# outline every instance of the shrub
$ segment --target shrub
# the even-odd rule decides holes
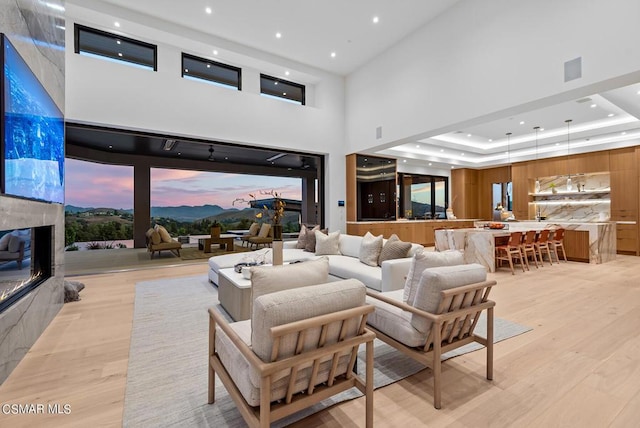
[[[79,249],[79,247],[77,245],[73,244],[68,246],[65,249],[65,251],[78,251]]]

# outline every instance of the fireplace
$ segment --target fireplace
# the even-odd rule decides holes
[[[54,258],[53,234],[53,226],[42,226],[22,229],[4,230],[0,231],[0,314],[16,303],[23,297],[43,283],[54,274],[53,262]]]

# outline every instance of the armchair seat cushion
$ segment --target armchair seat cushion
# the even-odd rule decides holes
[[[404,344],[410,347],[416,347],[425,345],[427,339],[427,335],[415,329],[411,322],[412,314],[397,307],[371,297],[367,297],[367,303],[375,306],[375,311],[368,316],[367,323],[382,332]],[[403,290],[395,290],[393,291],[380,293],[381,295],[398,301],[402,301]]]
[[[18,252],[4,251],[0,251],[0,260],[18,260],[20,257],[20,253]]]
[[[151,244],[150,248],[154,251],[167,250],[180,249],[182,248],[182,244],[180,242],[176,241],[173,241],[169,242],[163,242],[159,244]]]

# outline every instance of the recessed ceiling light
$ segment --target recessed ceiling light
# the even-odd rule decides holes
[[[109,149],[113,149],[113,145],[109,145],[108,147]]]
[[[285,71],[285,75],[288,76],[290,75],[290,72],[289,71]]]
[[[416,148],[420,148],[420,145],[418,144],[417,143]]]
[[[123,55],[120,51],[118,54],[119,57],[122,57]]]
[[[471,137],[472,135],[471,134],[467,134],[467,137]]]
[[[556,146],[559,146],[559,143],[555,143]]]
[[[431,161],[429,164],[428,162],[428,166],[432,166],[432,165]]]
[[[374,24],[378,23],[379,22],[379,18],[378,16],[374,16],[372,20]]]
[[[493,139],[490,139],[487,141],[492,142],[493,142]]]
[[[278,81],[276,81],[275,80],[274,85],[278,85]]]
[[[441,149],[440,152],[444,152],[444,149]]]
[[[229,159],[226,155],[224,159],[227,160]]]
[[[212,66],[209,64],[207,64],[207,68],[210,68]]]
[[[279,32],[278,31],[275,35],[275,37],[279,39],[280,38],[282,37],[282,34]]]
[[[120,42],[122,41],[118,40],[115,42],[119,45],[122,43]]]
[[[451,169],[454,169],[454,165],[451,165]]]
[[[212,9],[210,7],[206,7],[205,10],[206,13],[208,14],[212,14]]]
[[[540,132],[545,130],[543,129],[545,128],[540,128],[539,130]]]
[[[177,155],[180,156],[181,156],[181,152],[177,152]]]
[[[597,106],[597,104],[591,104],[590,107],[592,108],[596,108]]]
[[[216,55],[218,55],[218,51],[217,50],[213,50],[213,54]]]
[[[288,94],[285,92],[283,92],[283,96],[286,96]]]
[[[520,121],[519,123],[520,125],[524,125],[526,123],[524,121]]]
[[[337,57],[336,56],[336,52],[331,52],[330,56],[333,58]]]
[[[624,132],[621,132],[621,135],[626,135],[626,131],[622,131]]]
[[[114,22],[114,26],[116,27],[120,27],[120,23],[118,22]]]
[[[613,113],[609,113],[608,116],[608,117],[612,117],[615,115]]]
[[[186,74],[187,72],[188,74],[189,70],[185,68],[184,70]]]
[[[403,163],[406,163],[408,161],[405,159],[404,158]]]
[[[640,95],[640,90],[636,92],[638,93],[636,94]]]
[[[466,153],[461,153],[461,156],[464,156],[465,154]]]

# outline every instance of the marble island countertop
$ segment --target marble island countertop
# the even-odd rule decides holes
[[[395,220],[379,220],[357,221],[347,221],[346,224],[365,224],[394,223],[403,223],[428,222],[471,222],[480,221],[477,219],[399,219]]]

